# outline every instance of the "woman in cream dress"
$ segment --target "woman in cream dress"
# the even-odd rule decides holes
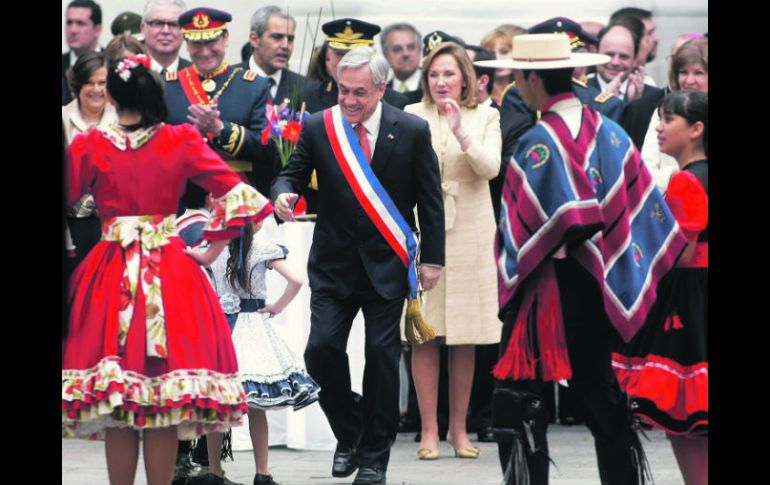
[[[475,344],[499,343],[501,324],[497,317],[497,281],[493,250],[495,223],[488,182],[499,173],[501,154],[501,134],[498,110],[478,105],[475,98],[476,80],[472,65],[464,49],[455,43],[447,42],[439,45],[424,59],[422,73],[423,102],[407,106],[405,110],[426,120],[430,126],[433,148],[437,155],[441,169],[446,221],[446,264],[444,273],[438,285],[425,295],[425,320],[434,327],[439,339],[413,347],[412,367],[422,422],[421,441],[418,457],[422,459],[435,459],[439,457],[438,446],[437,404],[439,365],[439,344],[449,345],[450,411],[448,440],[454,446],[456,457],[477,458],[480,449],[471,445],[466,430],[466,418],[474,371]]]

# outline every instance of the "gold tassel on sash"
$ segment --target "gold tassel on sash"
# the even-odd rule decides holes
[[[436,338],[435,330],[423,317],[420,303],[418,298],[408,300],[405,321],[405,326],[404,330],[407,341],[411,344],[423,344]]]

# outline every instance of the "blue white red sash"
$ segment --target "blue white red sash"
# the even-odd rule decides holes
[[[408,271],[409,298],[414,299],[417,295],[417,280],[415,264],[417,249],[417,243],[410,227],[372,170],[352,127],[345,119],[338,105],[324,111],[323,115],[325,128],[336,160],[357,199],[375,226],[398,256]]]

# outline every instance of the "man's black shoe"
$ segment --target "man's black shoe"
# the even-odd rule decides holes
[[[346,477],[350,475],[358,468],[355,462],[355,449],[352,447],[342,445],[338,443],[334,454],[332,472],[332,476],[337,477]]]
[[[483,427],[478,432],[478,442],[484,442],[488,443],[492,442],[496,442],[495,436],[492,427]]]
[[[386,475],[385,470],[381,470],[377,468],[365,466],[360,468],[352,485],[382,485],[386,484]]]
[[[266,475],[256,474],[252,485],[281,485],[273,480],[272,475]]]

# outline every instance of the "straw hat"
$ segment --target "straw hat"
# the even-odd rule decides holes
[[[610,57],[602,54],[588,53],[575,53],[571,52],[570,40],[567,34],[561,33],[547,33],[543,34],[524,34],[513,37],[512,53],[513,59],[500,59],[474,62],[474,65],[481,67],[536,70],[541,69],[553,69],[599,65],[610,61]]]

